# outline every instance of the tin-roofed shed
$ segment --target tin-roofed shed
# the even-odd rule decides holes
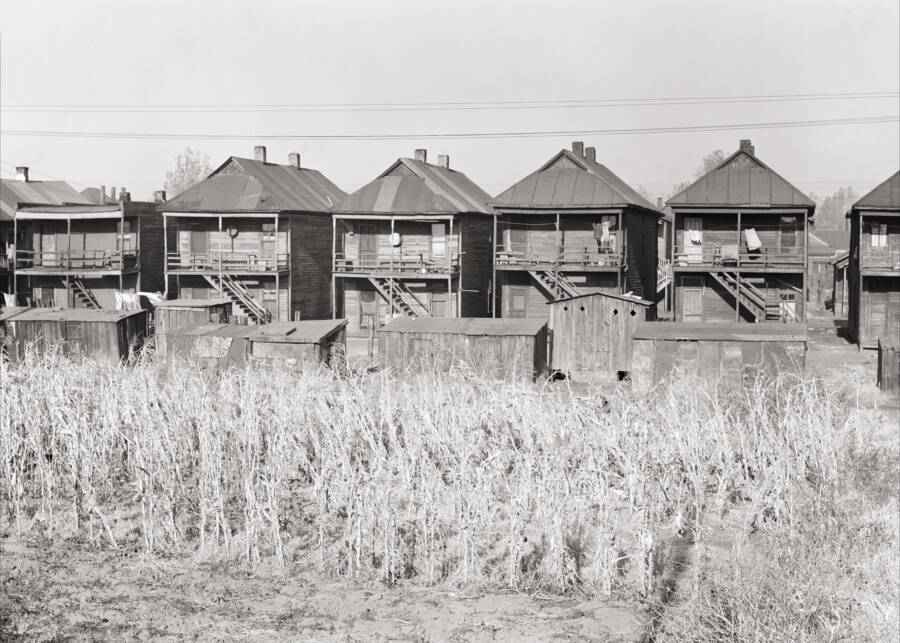
[[[167,337],[181,329],[201,324],[216,323],[229,323],[231,315],[232,305],[231,300],[215,299],[197,299],[181,298],[161,302],[155,309],[155,329],[157,350],[164,355],[166,351],[166,343]]]
[[[400,370],[405,368],[447,370],[454,366],[464,365],[479,374],[499,379],[532,379],[546,372],[547,340],[546,320],[536,319],[440,318],[397,318],[385,325],[378,333],[379,361],[382,366]]]

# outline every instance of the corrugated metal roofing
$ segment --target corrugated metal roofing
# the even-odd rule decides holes
[[[435,318],[429,317],[412,319],[414,318],[396,318],[388,323],[378,332],[422,333],[431,334],[456,334],[480,336],[484,335],[497,336],[535,336],[547,323],[546,319],[525,318],[521,319],[465,318]]]
[[[0,321],[49,321],[104,322],[113,323],[134,315],[146,314],[145,310],[129,311],[119,311],[78,308],[20,308],[5,309],[0,316]]]
[[[676,206],[682,205],[713,206],[776,206],[801,207],[812,209],[816,206],[811,199],[766,165],[747,149],[739,149],[712,170],[670,198],[666,204]]]
[[[317,170],[262,162],[245,158],[231,157],[214,171],[209,177],[159,206],[160,211],[237,212],[277,212],[284,211],[327,212],[347,195]]]
[[[858,200],[851,208],[871,208],[900,209],[900,170],[871,191]]]
[[[99,213],[120,212],[120,205],[107,205],[95,204],[93,205],[40,205],[20,207],[18,212],[56,213],[64,214],[67,213]]]
[[[701,322],[661,322],[642,322],[637,325],[633,334],[634,339],[695,340],[752,341],[803,341],[807,339],[806,327],[802,324],[788,324],[777,322],[770,322],[755,324],[733,322],[712,324]]]
[[[476,213],[493,214],[487,203],[491,197],[461,172],[402,157],[374,180],[348,196],[335,208],[335,212],[354,213],[407,214],[445,214]]]
[[[604,165],[594,162],[563,149],[540,168],[503,192],[491,201],[491,205],[500,208],[506,207],[529,208],[558,207],[562,208],[611,207],[619,208],[633,206],[657,212],[657,208]]]
[[[22,181],[10,179],[0,179],[0,220],[12,220],[17,210],[24,205],[52,205],[75,204],[90,204],[92,201],[63,181]]]

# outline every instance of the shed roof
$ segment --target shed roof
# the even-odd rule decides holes
[[[634,339],[689,340],[750,341],[754,342],[767,341],[807,341],[806,325],[796,323],[788,324],[777,322],[771,322],[755,324],[732,322],[711,324],[703,322],[641,322],[636,327],[633,335]]]
[[[850,230],[845,230],[818,229],[809,233],[811,250],[814,237],[835,251],[845,251],[849,249],[850,241]]]
[[[123,319],[137,315],[145,315],[146,311],[142,310],[130,311],[120,311],[79,308],[55,308],[20,307],[4,309],[0,316],[0,321],[37,321],[115,323]]]
[[[570,208],[609,207],[620,208],[632,206],[659,213],[656,207],[605,166],[563,149],[537,170],[516,183],[493,199],[490,204],[499,208],[542,208],[549,207]]]
[[[686,205],[711,206],[801,207],[811,210],[815,207],[814,201],[766,165],[756,156],[752,146],[747,145],[740,148],[713,169],[670,198],[666,203],[675,207]]]
[[[493,214],[487,203],[491,197],[463,173],[455,170],[408,158],[400,158],[374,180],[348,196],[335,208],[335,212],[370,214],[447,214],[474,213]]]
[[[77,191],[64,181],[24,181],[9,179],[0,179],[0,220],[12,220],[17,210],[24,206],[33,205],[89,204],[93,202]]]
[[[881,209],[900,210],[900,171],[898,171],[861,198],[857,202],[853,204],[852,209]]]
[[[217,305],[229,304],[233,303],[226,299],[201,299],[179,298],[178,299],[166,300],[159,303],[156,307],[171,308],[204,308]]]
[[[546,303],[549,305],[559,302],[567,301],[589,297],[611,298],[645,306],[653,305],[653,302],[648,301],[634,295],[609,293],[603,292],[593,292],[572,296],[562,297]]]
[[[258,326],[241,326],[234,324],[204,323],[176,330],[171,334],[176,335],[192,336],[241,337],[254,342],[289,343],[299,344],[306,343],[318,343],[326,339],[337,331],[346,326],[347,321],[343,319],[328,319],[326,320],[308,320],[296,322],[279,322]]]
[[[547,324],[547,320],[536,318],[508,319],[478,318],[436,318],[432,317],[414,318],[401,317],[388,322],[379,332],[421,333],[428,334],[454,334],[478,336],[533,336],[540,332]]]
[[[326,212],[347,195],[317,170],[263,162],[232,156],[202,181],[159,206],[159,211],[186,212],[279,212],[283,211]]]

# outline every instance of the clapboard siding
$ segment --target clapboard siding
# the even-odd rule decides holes
[[[547,318],[549,314],[548,304],[552,299],[543,287],[539,286],[527,271],[515,271],[503,270],[497,272],[498,290],[501,299],[498,308],[499,316],[508,318],[512,317]],[[575,284],[581,294],[602,293],[616,294],[620,292],[616,273],[606,272],[565,272],[566,276]],[[514,294],[517,298],[525,296],[525,314],[513,309],[520,299],[513,300]]]
[[[473,214],[467,214],[459,216],[459,243],[462,252],[460,274],[461,302],[460,317],[481,317],[490,315],[490,306],[492,263],[491,255],[493,222],[490,216]]]
[[[330,216],[315,213],[285,215],[290,222],[289,237],[291,252],[291,261],[289,282],[290,294],[290,311],[288,319],[293,319],[296,312],[300,319],[323,319],[331,316],[330,288],[332,253],[332,224]]]
[[[347,319],[347,332],[353,335],[364,335],[368,333],[368,329],[361,326],[363,308],[361,297],[365,296],[370,302],[367,306],[367,314],[373,313],[379,327],[391,321],[391,310],[389,304],[366,278],[342,278],[337,281],[340,287],[337,291],[338,301],[338,315]],[[452,317],[458,317],[455,280],[448,291],[447,280],[414,281],[408,280],[404,282],[406,286],[423,306],[436,314],[437,307],[441,307]]]

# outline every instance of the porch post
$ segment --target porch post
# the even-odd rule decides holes
[[[164,300],[168,298],[169,271],[168,247],[167,216],[165,212],[162,213],[163,223],[163,238],[164,260],[164,285],[163,298]]]
[[[617,290],[620,295],[623,291],[622,281],[623,273],[623,264],[625,256],[625,250],[627,242],[627,231],[623,228],[622,221],[622,211],[620,210],[617,215],[617,231],[622,233],[622,241],[621,248],[617,248],[620,258],[618,259],[617,272]]]
[[[67,227],[67,243],[66,247],[67,253],[67,265],[63,266],[67,270],[65,278],[66,298],[66,307],[73,307],[74,305],[70,282],[70,276],[68,273],[69,268],[71,267],[69,263],[71,260],[71,218],[69,215],[66,219]]]
[[[497,232],[498,216],[495,212],[493,219],[492,254],[491,262],[492,266],[492,273],[491,282],[489,286],[489,290],[491,297],[491,310],[492,318],[496,318],[496,306],[497,294],[496,290],[497,286],[497,272],[496,268],[497,254]]]
[[[275,320],[280,322],[280,271],[278,259],[279,231],[279,217],[277,212],[274,217],[275,237],[274,258],[276,294],[276,309]]]
[[[802,309],[802,314],[800,317],[800,322],[805,322],[807,318],[808,285],[808,228],[809,218],[808,213],[803,213],[804,224],[803,247],[804,255],[802,279],[802,299],[801,303]]]
[[[124,293],[124,285],[123,281],[124,269],[124,219],[125,201],[121,200],[119,204],[120,206],[120,219],[118,240],[119,248],[119,291]]]
[[[561,250],[560,241],[560,214],[558,211],[556,214],[555,226],[556,238],[556,248],[555,267],[557,275],[555,281],[556,299],[559,299],[561,294],[561,288],[559,282],[559,267]]]
[[[18,245],[17,220],[14,216],[13,223],[13,235],[12,252],[13,256],[8,258],[11,263],[10,266],[10,270],[12,277],[12,289],[14,298],[17,300],[17,286],[18,280],[15,273],[17,266]]]
[[[736,289],[737,287],[735,321],[740,323],[740,307],[741,285],[740,262],[741,238],[741,213],[739,210],[737,213],[737,269],[736,274],[737,278]],[[765,312],[764,314],[764,321],[765,319]]]
[[[394,313],[393,286],[394,284],[394,270],[393,259],[394,255],[393,246],[393,238],[395,227],[395,220],[394,216],[391,216],[390,221],[390,235],[389,239],[390,257],[390,273],[391,277],[389,280],[390,318],[393,319]],[[376,271],[378,266],[377,253],[377,244],[376,247]],[[377,243],[377,233],[376,235],[376,245]]]
[[[331,283],[330,302],[332,314],[332,319],[337,319],[336,298],[336,278],[335,274],[337,265],[336,252],[336,216],[332,216],[332,274]]]
[[[219,247],[218,267],[219,289],[220,296],[224,297],[224,295],[222,261],[223,257],[223,223],[221,213],[218,217]]]

